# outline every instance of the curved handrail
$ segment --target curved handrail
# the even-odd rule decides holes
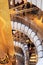
[[[42,42],[43,38],[43,32],[38,25],[37,25],[33,22],[31,21],[33,20],[26,21],[23,17],[17,16],[15,16],[11,18],[11,20],[16,21],[20,23],[26,24],[25,25],[30,27],[30,28],[34,30],[32,31],[35,31],[37,35],[39,34],[40,35],[40,39]]]

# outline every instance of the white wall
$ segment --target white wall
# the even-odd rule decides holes
[[[37,5],[37,1],[36,0],[32,0],[32,4]]]
[[[15,4],[17,4],[18,1],[19,3],[23,0],[15,0]]]
[[[31,2],[31,0],[27,0],[27,2]]]
[[[42,8],[41,8],[43,12],[43,0],[42,1]]]
[[[23,1],[21,0],[15,0],[15,5],[18,1],[19,3]],[[28,0],[24,0],[24,3],[28,2],[26,1]]]
[[[43,0],[28,0],[26,1],[31,3],[31,1],[33,5],[34,4],[35,5],[43,11]]]
[[[37,7],[41,9],[41,0],[37,0]]]

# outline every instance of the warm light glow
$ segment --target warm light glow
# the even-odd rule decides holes
[[[11,0],[10,3],[10,5],[13,5],[13,0]]]
[[[12,33],[10,21],[9,9],[8,4],[8,0],[0,0],[0,11],[1,9],[0,14],[0,52],[2,55],[1,51],[6,54],[8,53],[11,57],[14,56],[15,52],[13,42]],[[10,63],[9,65],[11,65]]]
[[[24,0],[24,3],[28,2],[26,1],[28,0]]]
[[[42,17],[39,19],[37,17],[35,19],[34,17],[34,22],[43,32],[43,28]]]

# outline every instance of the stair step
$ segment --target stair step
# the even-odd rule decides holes
[[[36,56],[32,56],[32,57],[29,58],[31,59],[36,59]]]
[[[30,58],[30,60],[36,60],[36,58]]]
[[[29,63],[29,65],[36,65],[36,63]]]
[[[28,64],[35,64],[37,62],[31,62]]]
[[[34,53],[30,54],[33,55],[37,55]]]
[[[37,55],[34,53],[32,53],[32,55]]]
[[[31,62],[36,62],[36,59],[31,60],[33,59],[28,60]]]

